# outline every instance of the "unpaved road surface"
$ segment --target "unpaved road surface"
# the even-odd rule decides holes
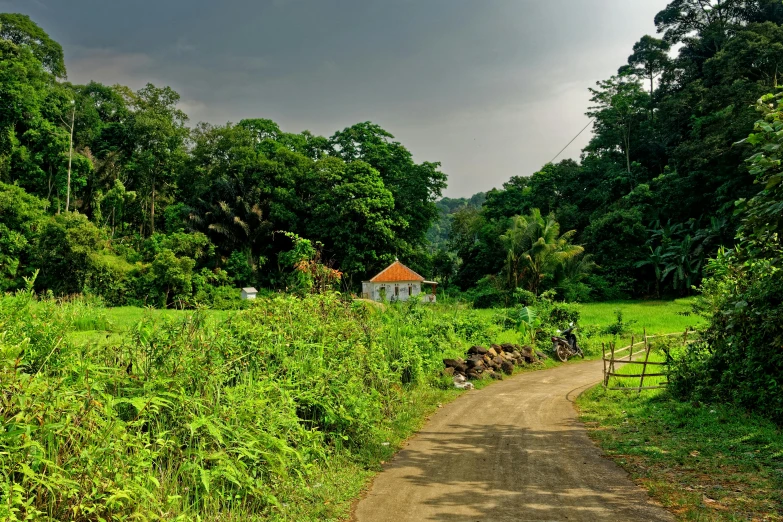
[[[355,507],[354,517],[357,522],[399,522],[418,521],[470,522],[563,520],[574,521],[668,521],[674,519],[666,510],[651,503],[645,491],[634,485],[624,471],[605,458],[587,436],[585,428],[578,420],[572,401],[585,387],[600,380],[602,362],[572,362],[550,370],[526,373],[494,384],[480,391],[471,391],[437,411],[423,428],[376,478],[369,492]]]

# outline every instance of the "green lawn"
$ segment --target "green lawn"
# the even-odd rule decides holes
[[[718,403],[713,405],[676,401],[663,390],[638,392],[606,391],[598,385],[582,394],[577,401],[582,420],[587,425],[591,436],[609,457],[629,472],[637,483],[647,488],[651,495],[683,520],[758,520],[783,521],[783,432],[771,422],[731,406]]]
[[[630,326],[631,331],[636,334],[637,339],[646,330],[649,335],[666,333],[683,332],[686,328],[697,329],[704,324],[701,318],[691,314],[693,298],[687,298],[667,301],[620,301],[596,303],[589,303],[580,305],[581,318],[580,325],[594,325],[604,327],[616,322],[616,312],[620,310],[624,322],[633,322]]]
[[[638,392],[631,389],[639,384],[639,377],[612,377],[608,387],[628,387],[629,390],[605,390],[600,385],[586,391],[577,400],[578,408],[591,436],[607,455],[630,473],[633,479],[681,520],[758,520],[783,521],[783,432],[771,422],[733,406],[725,405],[717,398],[715,404],[680,402],[671,397],[665,389]],[[679,314],[690,309],[689,300],[672,301],[599,303],[583,305],[581,323],[587,325],[611,324],[615,309],[623,310],[623,321],[636,320],[631,329],[638,340],[643,328],[650,334],[682,331],[701,327],[703,323],[697,316]],[[651,338],[650,361],[665,361],[664,346],[681,343],[681,338]],[[615,372],[623,374],[640,374],[642,365],[616,363]],[[645,377],[645,387],[663,384],[667,377]],[[618,348],[629,345],[627,335],[615,342]],[[648,367],[648,373],[660,373],[662,366]],[[633,360],[643,360],[645,356],[641,353]]]
[[[194,310],[166,310],[126,306],[124,307],[105,308],[93,307],[79,307],[74,313],[75,317],[73,322],[75,329],[70,338],[78,344],[96,343],[103,344],[117,342],[144,318],[152,318],[156,321],[171,320],[179,318],[185,318],[193,314]],[[207,310],[208,320],[213,321],[221,321],[227,319],[234,312],[228,311]]]

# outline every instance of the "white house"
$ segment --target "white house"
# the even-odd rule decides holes
[[[407,301],[410,297],[421,295],[422,302],[436,302],[435,290],[437,283],[432,281],[427,281],[420,275],[396,260],[394,262],[371,279],[362,283],[362,298],[378,301],[385,299],[391,301]],[[422,285],[429,285],[430,293],[422,292]]]
[[[256,299],[257,295],[257,291],[255,288],[251,287],[245,287],[247,288],[242,288],[241,293],[241,297],[243,300],[252,299]]]

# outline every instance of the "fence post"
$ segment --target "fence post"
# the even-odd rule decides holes
[[[611,342],[610,345],[611,354],[610,357],[610,362],[609,369],[610,373],[615,373],[614,360],[615,362],[615,342]]]
[[[606,388],[608,384],[607,367],[606,362],[607,364],[606,357],[606,350],[605,343],[602,342],[602,349],[603,371],[603,387]]]
[[[632,334],[631,338],[631,342],[629,352],[629,359],[627,360],[632,361],[634,343],[635,339],[634,334]]]
[[[689,331],[688,327],[686,327],[683,338],[683,345],[687,344],[687,341],[688,329]]]
[[[645,359],[643,364],[642,373],[640,379],[640,383],[638,392],[641,393],[646,372],[647,364],[649,358],[650,352],[650,346],[647,341],[646,331],[645,334],[645,344],[646,352]]]

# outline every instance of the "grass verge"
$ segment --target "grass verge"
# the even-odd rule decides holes
[[[647,488],[651,495],[682,520],[754,520],[783,521],[783,431],[771,422],[731,406],[678,402],[664,390],[637,392],[608,392],[598,385],[578,397],[577,405],[591,437],[609,457],[630,473],[635,482]]]

